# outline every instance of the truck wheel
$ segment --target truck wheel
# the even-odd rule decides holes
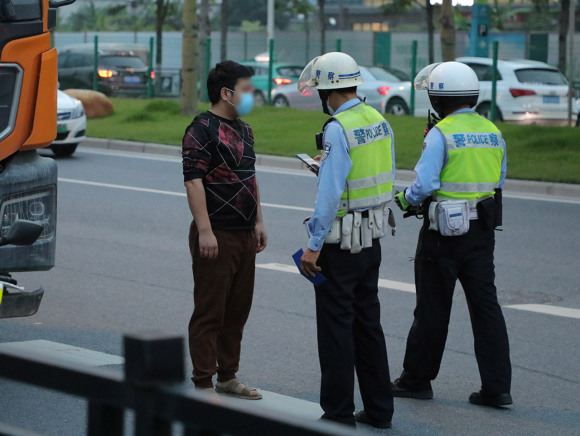
[[[65,144],[63,145],[53,145],[52,144],[51,149],[55,155],[55,156],[60,157],[68,156],[72,155],[75,151],[78,145],[79,144]]]

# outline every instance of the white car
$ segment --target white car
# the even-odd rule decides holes
[[[83,105],[81,101],[74,98],[59,90],[57,91],[57,136],[55,140],[51,145],[51,149],[56,156],[68,156],[74,153],[79,142],[85,140],[87,121]]]
[[[522,124],[547,124],[566,125],[568,118],[568,83],[566,79],[557,68],[542,62],[526,60],[508,61],[499,60],[497,66],[496,120]],[[489,58],[467,57],[461,57],[456,60],[466,64],[474,70],[480,81],[480,95],[475,110],[487,118],[491,116],[492,72],[493,60]],[[424,116],[431,107],[428,97],[427,91],[416,91],[415,116]],[[580,103],[576,98],[573,102],[573,118],[574,124],[580,111]]]
[[[409,100],[411,83],[401,71],[378,67],[367,67],[359,66],[364,83],[357,88],[357,94],[361,99],[365,99],[365,103],[382,113],[390,113],[401,115],[409,113]],[[321,102],[317,92],[308,91],[304,95],[299,92],[295,84],[276,86],[272,91],[272,100],[275,107],[286,107],[290,106],[302,109],[321,110]]]

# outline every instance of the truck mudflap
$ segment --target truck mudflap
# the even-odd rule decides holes
[[[0,319],[6,318],[25,317],[33,315],[38,311],[44,292],[42,287],[32,292],[16,291],[5,291],[0,304]]]

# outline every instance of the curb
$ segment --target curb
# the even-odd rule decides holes
[[[510,179],[506,179],[504,187],[505,192],[535,195],[540,195],[580,199],[580,185],[574,184]],[[180,157],[181,151],[179,147],[170,145],[112,139],[96,138],[88,137],[81,144],[82,146],[92,148],[145,153],[176,157]],[[305,165],[295,158],[257,154],[256,159],[256,165],[290,169],[306,169]],[[396,176],[398,184],[409,184],[415,179],[414,171],[398,169]]]

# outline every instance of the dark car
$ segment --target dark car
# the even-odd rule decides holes
[[[119,44],[103,44],[99,46],[97,71],[98,81],[98,90],[108,95],[144,95],[146,92],[149,75],[146,63],[148,53],[137,46],[130,46]],[[64,46],[58,53],[58,76],[61,89],[79,88],[84,89],[92,89],[94,72],[94,49],[92,44],[78,44],[80,45]],[[153,71],[150,76],[154,78]]]

